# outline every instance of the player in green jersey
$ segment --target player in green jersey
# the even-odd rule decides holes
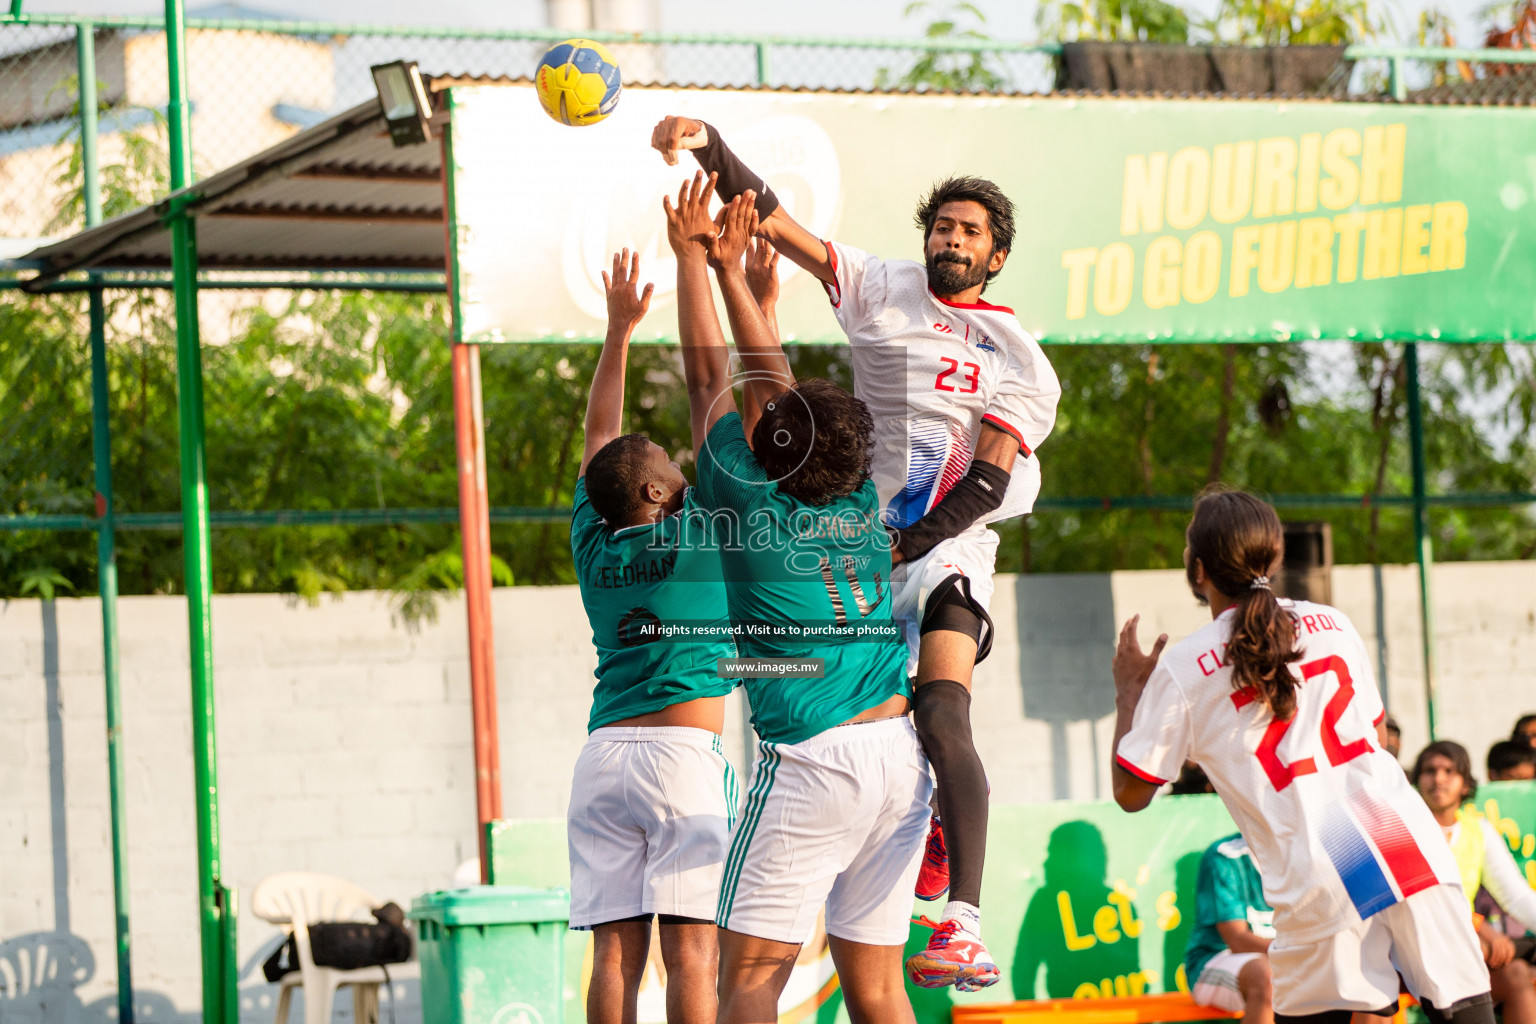
[[[686,535],[682,523],[697,508],[696,495],[665,451],[641,434],[621,435],[627,346],[634,329],[647,310],[653,287],[638,288],[638,258],[625,251],[614,257],[611,276],[604,272],[610,325],[592,385],[571,529],[573,559],[599,659],[588,736],[575,768],[568,819],[572,898],[571,926],[594,930],[593,964],[586,1019],[593,1024],[615,1024],[632,1019],[649,950],[652,916],[659,915],[670,1024],[714,1022],[718,949],[713,919],[731,822],[739,801],[733,772],[723,752],[724,701],[737,682],[716,672],[719,660],[734,657],[717,548],[698,539],[704,520]],[[681,619],[701,629],[716,627],[713,639],[669,641],[655,627]]]
[[[914,1021],[903,983],[902,958],[915,880],[927,831],[931,787],[927,766],[910,719],[905,644],[891,614],[889,543],[870,473],[874,428],[865,404],[826,380],[795,382],[781,348],[754,301],[741,264],[757,222],[750,191],[727,205],[717,225],[708,216],[709,185],[698,176],[667,209],[669,241],[678,257],[679,320],[695,430],[708,430],[699,451],[697,488],[720,533],[721,563],[738,646],[747,658],[744,674],[760,744],[748,797],[734,830],[719,902],[721,1022],[775,1021],[780,993],[821,908],[849,1014],[855,1024]],[[716,272],[745,374],[744,390],[761,412],[749,435],[729,391],[715,384],[728,371],[728,355],[710,291],[706,261]]]

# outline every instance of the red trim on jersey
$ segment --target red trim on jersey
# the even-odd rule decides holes
[[[1005,313],[1009,315],[1015,315],[1011,308],[991,304],[980,300],[975,303],[964,303],[952,302],[939,296],[930,289],[930,295],[937,301],[946,306],[953,308]]]
[[[1240,710],[1248,704],[1257,701],[1257,691],[1253,686],[1249,685],[1242,688],[1236,691],[1231,694],[1231,699],[1236,709]]]
[[[1437,877],[1403,821],[1394,809],[1359,790],[1351,801],[1369,837],[1377,846],[1404,898],[1438,884]],[[1470,821],[1468,825],[1478,826],[1478,822]]]
[[[1137,778],[1154,785],[1160,786],[1166,784],[1168,780],[1160,779],[1138,768],[1122,756],[1117,753],[1115,761],[1118,765]]]
[[[1386,717],[1386,713],[1384,709],[1371,724],[1374,726],[1380,726]]]
[[[835,308],[840,308],[841,302],[840,288],[834,283],[822,282],[831,303]],[[823,244],[826,250],[835,282],[838,266],[836,254],[831,243],[824,240]]]
[[[992,413],[983,414],[982,421],[991,425],[1013,436],[1018,442],[1021,451],[1027,459],[1032,456],[1032,451],[1024,441],[1021,431]]]

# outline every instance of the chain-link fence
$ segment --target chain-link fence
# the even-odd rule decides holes
[[[84,25],[0,23],[0,167],[0,240],[0,257],[19,255],[34,240],[80,227],[79,168],[71,159],[78,146],[78,38],[91,32],[102,115],[101,162],[108,215],[149,200],[164,187],[163,173],[150,157],[163,146],[167,84],[164,34],[148,20],[124,18]],[[431,73],[521,78],[529,74],[549,44],[548,33],[358,30],[338,25],[234,22],[212,27],[194,20],[188,29],[187,54],[195,174],[201,177],[232,164],[375,94],[369,67],[404,57]],[[759,86],[862,90],[910,86],[920,64],[931,82],[943,76],[982,83],[992,92],[1025,93],[1048,91],[1054,79],[1052,48],[1000,44],[997,50],[929,49],[902,43],[813,42],[657,37],[658,43],[615,43],[628,82],[725,87]]]

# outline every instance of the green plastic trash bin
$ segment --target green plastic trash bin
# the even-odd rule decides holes
[[[414,899],[409,915],[417,929],[424,1022],[428,1024],[564,1024],[564,954],[569,915],[569,892],[563,889],[533,889],[516,886],[479,886],[428,893]]]

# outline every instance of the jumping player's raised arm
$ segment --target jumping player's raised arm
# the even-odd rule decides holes
[[[612,273],[602,272],[607,297],[608,325],[603,348],[592,382],[584,428],[584,446],[578,477],[584,476],[591,458],[602,448],[621,434],[628,344],[635,328],[648,310],[654,286],[647,282],[642,293],[638,289],[638,253],[633,254],[626,248],[613,256]]]
[[[765,179],[755,174],[727,147],[717,131],[703,121],[677,116],[667,116],[653,129],[652,146],[660,152],[669,165],[676,165],[679,150],[691,151],[703,169],[718,176],[718,190],[723,200],[730,200],[749,189],[755,192],[755,206],[760,218],[758,234],[772,242],[777,249],[825,284],[836,285],[836,273],[826,244],[794,220],[781,206]]]
[[[712,174],[707,181],[702,171],[681,186],[676,207],[664,196],[668,240],[677,258],[679,329],[690,408],[690,423],[696,454],[704,448],[711,426],[724,415],[736,411],[729,370],[729,352],[721,330],[708,277],[707,247],[718,233],[708,209],[716,180]]]
[[[720,233],[710,244],[709,258],[719,281],[736,347],[745,371],[744,389],[758,407],[765,406],[773,397],[794,385],[794,377],[779,341],[765,317],[749,284],[742,263],[743,256],[758,222],[758,215],[752,204],[754,194],[749,190],[739,196],[726,208]]]

